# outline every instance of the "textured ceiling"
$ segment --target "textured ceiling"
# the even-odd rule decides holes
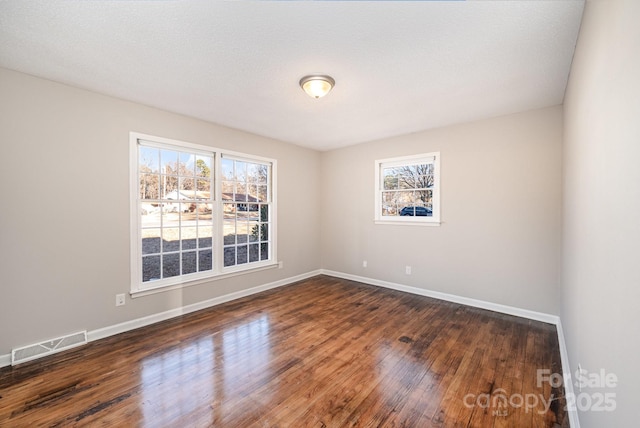
[[[584,5],[583,0],[480,1],[116,1],[0,0],[0,66],[304,146],[324,150],[435,127],[528,110],[562,103]],[[311,99],[297,86],[301,76],[317,72],[333,75],[337,87],[323,99]]]

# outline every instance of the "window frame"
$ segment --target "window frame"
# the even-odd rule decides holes
[[[267,204],[258,201],[251,203],[247,200],[244,204],[248,209],[249,205],[268,205],[268,222],[258,221],[259,225],[263,224],[267,224],[267,237],[274,237],[272,234],[274,230],[275,221],[274,196],[274,169],[275,161],[253,156],[242,155],[236,152],[224,151],[220,151],[217,160],[216,165],[222,172],[222,160],[226,159],[239,162],[245,162],[257,164],[267,165],[271,167],[271,176],[266,185]],[[216,193],[219,193],[218,203],[221,205],[218,212],[221,215],[219,223],[219,236],[221,240],[220,248],[222,252],[220,262],[220,270],[224,273],[242,272],[248,270],[247,265],[254,267],[260,267],[264,264],[271,265],[271,256],[268,260],[255,262],[248,262],[226,267],[224,265],[225,249],[232,246],[238,248],[243,243],[226,244],[224,241],[224,226],[226,218],[224,216],[224,205],[229,204],[242,205],[242,201],[230,200],[225,200],[222,196],[222,178],[217,175],[220,185],[216,186]],[[273,255],[273,239],[266,241],[272,244],[269,253]],[[247,246],[252,244],[248,240]],[[253,244],[262,244],[258,241]]]
[[[130,169],[129,173],[130,189],[130,286],[130,296],[137,297],[172,290],[228,277],[276,267],[278,266],[277,249],[277,160],[269,158],[172,139],[135,132],[130,132]],[[212,270],[183,274],[168,278],[143,282],[142,277],[142,228],[139,177],[139,144],[141,140],[148,146],[212,156],[211,193],[212,199],[206,202],[212,204]],[[267,201],[263,205],[269,205],[268,226],[269,259],[224,267],[224,219],[222,193],[222,157],[270,166],[270,176],[267,182]]]
[[[431,226],[438,226],[441,224],[440,213],[440,151],[420,154],[375,160],[375,187],[374,220],[374,224],[412,225]],[[383,199],[382,195],[384,190],[382,168],[406,166],[432,163],[434,166],[434,180],[433,187],[429,188],[432,192],[432,216],[382,216],[382,203]]]

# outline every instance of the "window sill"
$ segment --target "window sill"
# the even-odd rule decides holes
[[[160,286],[153,288],[147,288],[140,290],[130,291],[131,298],[137,298],[173,290],[186,288],[192,286],[237,276],[261,271],[276,268],[279,266],[278,262],[273,262],[266,265],[256,266],[258,267],[237,270],[225,271],[207,277],[190,280],[170,285]]]
[[[438,227],[441,225],[441,221],[407,221],[401,220],[403,221],[397,220],[374,220],[374,224],[387,225],[413,226],[419,226]]]

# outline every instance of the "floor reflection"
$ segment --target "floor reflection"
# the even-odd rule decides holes
[[[182,415],[187,415],[195,412],[213,398],[214,386],[210,381],[214,366],[214,346],[213,337],[204,337],[165,353],[150,358],[144,361],[142,367],[142,406],[144,426],[156,426],[161,421],[168,422]],[[174,394],[175,390],[186,386],[193,392],[189,394]],[[199,383],[198,379],[206,380]]]
[[[246,382],[258,375],[264,375],[264,371],[268,369],[271,358],[271,347],[269,335],[270,326],[268,315],[262,315],[260,317],[223,332],[222,337],[222,345],[224,361],[223,369],[224,373],[223,385],[225,393],[229,394],[246,385]]]
[[[265,313],[255,318],[235,322],[214,333],[183,344],[176,348],[151,356],[143,361],[141,375],[143,426],[154,427],[187,423],[182,418],[188,417],[188,426],[211,426],[225,414],[225,409],[220,407],[220,403],[228,403],[228,398],[243,393],[252,377],[267,370],[271,356],[269,336],[270,325],[269,318]]]

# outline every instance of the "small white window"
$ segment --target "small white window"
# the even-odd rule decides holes
[[[262,158],[178,141],[131,133],[131,198],[132,233],[131,240],[132,266],[131,292],[136,293],[159,289],[176,288],[193,281],[275,264],[275,160]]]
[[[375,161],[375,178],[376,182],[375,209],[375,223],[439,225],[440,221],[440,182],[439,178],[440,170],[439,165],[440,153],[436,152],[411,156],[385,159]]]

